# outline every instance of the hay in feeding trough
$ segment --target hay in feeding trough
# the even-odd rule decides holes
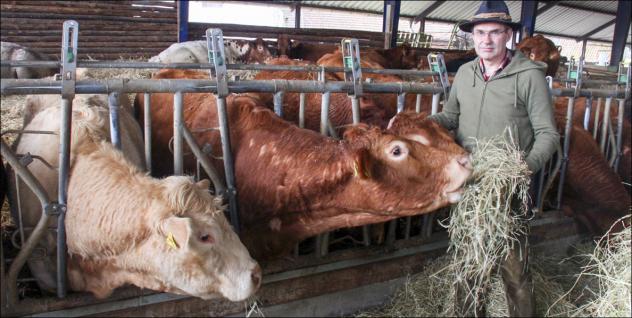
[[[598,242],[592,254],[585,255],[590,261],[578,276],[576,283],[567,294],[577,288],[581,279],[585,277],[593,278],[596,282],[595,286],[585,286],[581,289],[589,296],[578,309],[570,313],[573,316],[614,317],[630,317],[632,310],[632,285],[632,259],[631,230],[630,223],[631,215],[627,215],[614,223],[624,222],[627,218],[627,224],[621,232],[612,234],[612,227]]]
[[[528,209],[530,172],[526,163],[522,160],[523,156],[508,129],[503,135],[476,142],[475,150],[472,154],[473,170],[471,181],[466,187],[461,201],[453,207],[447,228],[450,236],[450,244],[448,250],[452,256],[451,270],[455,275],[454,283],[462,285],[468,297],[472,298],[470,303],[474,306],[489,285],[493,270],[498,268],[499,264],[519,242],[520,237],[528,234],[526,224]]]

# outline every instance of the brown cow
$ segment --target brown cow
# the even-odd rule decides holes
[[[316,62],[321,57],[325,54],[335,51],[339,47],[338,45],[324,44],[316,44],[304,43],[297,41],[292,42],[286,34],[280,34],[277,39],[277,55],[280,57],[284,55],[291,59],[298,59],[306,61]]]
[[[352,123],[352,111],[350,98],[344,93],[330,93],[329,119],[334,127],[338,127]],[[364,123],[385,127],[388,120],[384,112],[377,107],[371,98],[363,97],[359,99],[360,113],[360,121]],[[322,94],[318,93],[307,93],[305,99],[305,128],[318,131],[320,126]],[[313,73],[305,72],[283,71],[261,71],[254,77],[257,80],[283,79],[288,80],[315,80]],[[283,118],[294,123],[298,123],[299,113],[299,93],[285,93],[283,100]],[[314,65],[311,63],[303,61],[291,60],[285,57],[271,59],[267,64],[274,65]],[[269,93],[248,93],[248,95],[256,97],[272,110],[273,108],[273,96]],[[333,74],[326,74],[326,80],[338,80]]]
[[[526,37],[515,47],[531,60],[545,62],[548,66],[546,75],[549,76],[555,77],[559,66],[560,54],[559,50],[551,40],[539,34],[532,37]]]
[[[151,178],[138,168],[143,158],[133,154],[142,153],[142,144],[134,145],[129,135],[141,136],[139,127],[122,127],[123,148],[127,150],[128,158],[106,141],[109,127],[107,109],[101,96],[77,95],[73,107],[71,158],[65,227],[68,250],[68,280],[71,290],[92,292],[99,298],[106,297],[116,288],[125,284],[133,284],[140,287],[209,299],[218,293],[233,301],[240,301],[251,296],[261,284],[261,270],[231,228],[222,212],[221,202],[208,193],[208,181],[194,183],[190,177],[171,177],[159,180]],[[35,254],[29,261],[29,266],[43,289],[55,289],[55,246],[52,231],[46,231],[43,245],[45,256]],[[24,136],[17,146],[18,153],[29,153],[39,156],[53,165],[57,165],[58,137],[54,135],[29,134]],[[57,105],[43,108],[33,118],[25,129],[59,132],[60,104],[57,100]],[[26,229],[32,228],[39,220],[42,210],[33,194],[20,182],[22,191],[20,200],[23,214],[22,222]],[[57,171],[43,166],[38,160],[27,167],[46,189],[50,198],[57,198]],[[126,109],[120,114],[125,117]]]
[[[365,93],[365,97],[373,99],[378,107],[385,111],[387,117],[392,118],[397,112],[397,98],[396,94],[381,94]],[[332,53],[326,54],[316,63],[321,66],[338,67],[343,67],[342,53],[338,50]],[[378,83],[395,82],[401,82],[405,81],[401,77],[394,75],[367,73],[362,74],[364,79],[369,78]],[[361,68],[385,69],[379,62],[374,60],[375,54],[362,55],[362,52],[360,58]],[[405,98],[405,109],[410,110],[414,110],[416,99],[416,94],[407,94]],[[431,102],[431,96],[425,93],[422,97],[422,104],[424,109],[429,109]],[[338,80],[344,80],[344,75],[341,73],[333,73]]]
[[[622,153],[617,172],[621,179],[623,181],[629,185],[632,181],[632,151],[631,147],[632,139],[632,126],[627,118],[623,118]],[[575,100],[573,115],[573,121],[576,126],[583,127],[584,117],[586,110],[586,98],[580,97]],[[563,118],[566,116],[568,104],[568,98],[564,97],[557,97],[555,104],[555,108],[556,116]],[[616,134],[617,127],[618,106],[616,100],[611,104],[610,121]],[[597,102],[594,98],[589,121],[588,130],[592,132],[594,128],[594,122],[597,106]],[[602,101],[600,114],[599,135],[601,134],[601,129],[603,121],[604,106]]]
[[[461,187],[471,172],[469,168],[469,157],[461,147],[456,154],[432,147],[364,125],[350,128],[345,132],[344,140],[335,140],[311,131],[299,128],[279,118],[252,97],[231,95],[227,99],[228,119],[234,162],[243,241],[257,259],[274,257],[286,253],[300,240],[329,230],[381,222],[399,217],[426,213],[461,199]],[[184,94],[185,120],[188,127],[192,130],[217,126],[215,98],[212,94]],[[152,115],[155,144],[163,146],[155,149],[165,158],[169,157],[166,147],[171,133],[173,94],[152,94]],[[198,144],[210,143],[213,149],[220,149],[218,132],[195,133]],[[190,170],[194,164],[193,160],[185,160],[185,164]],[[215,160],[214,164],[221,172],[222,162]]]
[[[605,233],[615,221],[621,217],[630,213],[630,196],[616,174],[609,166],[602,154],[598,145],[590,133],[583,129],[581,125],[573,124],[569,152],[569,159],[563,193],[564,212],[568,215],[572,215],[592,233],[599,235]],[[559,133],[563,134],[566,121],[565,115],[555,114]]]

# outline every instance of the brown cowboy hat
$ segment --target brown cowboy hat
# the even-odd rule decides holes
[[[482,1],[481,5],[478,10],[472,18],[460,24],[459,27],[462,31],[471,32],[474,25],[480,23],[491,22],[505,24],[515,30],[519,29],[522,25],[519,23],[513,22],[508,9],[504,1],[495,1]]]

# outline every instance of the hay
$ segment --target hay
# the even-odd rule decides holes
[[[450,271],[451,255],[444,255],[426,264],[422,272],[408,277],[405,284],[399,289],[385,306],[355,313],[353,317],[439,317],[454,316],[454,296],[452,283],[454,278],[454,273]],[[534,293],[536,300],[536,316],[568,316],[579,308],[570,300],[574,298],[569,295],[564,297],[564,293],[575,281],[576,274],[581,266],[577,263],[585,263],[585,259],[577,256],[595,247],[594,241],[577,245],[569,252],[574,256],[566,258],[566,254],[559,253],[552,256],[547,256],[542,253],[534,253],[530,257],[534,286]],[[504,291],[504,286],[500,274],[496,273],[491,278],[488,292],[485,298],[485,305],[488,317],[508,317],[508,309]]]
[[[250,300],[249,300],[244,303],[245,309],[245,317],[265,317],[264,313],[263,312],[260,307],[259,302],[257,298],[253,296]]]
[[[448,250],[452,255],[451,271],[455,274],[455,284],[461,284],[474,307],[489,285],[493,270],[498,268],[499,264],[519,242],[518,237],[528,234],[526,224],[528,209],[530,173],[527,165],[522,159],[523,155],[519,150],[509,131],[502,135],[481,142],[477,141],[472,157],[474,169],[472,176],[472,182],[467,185],[461,201],[452,208],[448,226],[448,232],[450,236],[450,243]]]
[[[585,255],[590,261],[578,276],[577,281],[569,293],[580,286],[579,282],[582,278],[591,277],[596,281],[596,286],[584,286],[581,290],[589,295],[587,300],[576,310],[570,313],[571,316],[618,317],[630,317],[632,310],[632,295],[631,290],[632,278],[631,271],[632,267],[631,252],[631,229],[629,225],[631,214],[618,220],[615,224],[627,219],[628,225],[620,233],[611,234],[612,228],[598,241],[592,254]]]

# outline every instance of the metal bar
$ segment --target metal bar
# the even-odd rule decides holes
[[[184,79],[140,79],[127,81],[115,80],[84,80],[76,82],[76,94],[108,94],[114,91],[121,93],[181,92],[186,93],[194,92],[199,93],[217,93],[217,85],[215,80]],[[287,92],[321,93],[328,91],[334,93],[353,93],[353,84],[341,81],[318,82],[307,80],[257,80],[255,81],[230,81],[228,87],[231,92],[235,93],[254,92],[265,92],[274,93],[280,90]],[[3,79],[0,85],[0,93],[4,95],[21,94],[59,94],[61,89],[59,82],[49,80],[33,79]],[[442,92],[441,88],[437,85],[408,82],[392,82],[388,83],[363,83],[363,91],[373,93],[419,93],[424,94]],[[615,94],[611,91],[601,90],[601,96],[623,97],[624,93]],[[594,96],[600,95],[600,90],[590,90]]]
[[[405,93],[401,93],[397,95],[397,112],[403,112],[405,108]]]
[[[278,91],[273,95],[274,111],[277,115],[278,116],[282,118],[283,116],[283,95],[284,95],[283,91]]]
[[[119,98],[119,92],[113,92],[109,94],[108,100],[109,114],[110,130],[111,142],[116,148],[120,150],[122,149],[121,140],[120,128],[119,121],[119,111],[120,107]]]
[[[441,94],[433,94],[432,98],[432,102],[431,115],[433,115],[437,113],[438,111],[440,99]]]
[[[622,156],[623,128],[624,117],[625,105],[625,99],[619,99],[618,102],[619,106],[617,122],[616,145],[616,157],[613,164],[613,168],[615,172],[617,172],[619,163]]]
[[[224,193],[226,189],[225,184],[224,186],[223,181],[208,158],[201,149],[200,149],[191,133],[184,124],[181,129],[185,140],[195,156],[198,161],[202,166],[204,170],[211,180],[213,184],[215,190],[215,194]]]
[[[306,96],[305,93],[300,93],[299,96],[299,123],[298,123],[300,128],[304,128],[305,124],[305,100]]]
[[[597,140],[597,138],[598,128],[600,123],[600,119],[601,105],[602,99],[600,96],[597,100],[597,104],[595,114],[595,118],[593,126],[593,139]]]
[[[536,18],[538,14],[538,1],[523,1],[521,9],[521,17],[520,22],[522,26],[519,41],[528,36],[532,36],[535,29]]]
[[[351,99],[352,111],[352,119],[354,124],[356,124],[360,122],[360,110],[358,97],[354,95],[349,97]]]
[[[584,115],[584,119],[583,123],[584,129],[588,131],[589,130],[589,126],[590,118],[592,112],[592,108],[593,98],[591,97],[587,98],[586,98]]]
[[[182,0],[177,2],[177,11],[178,17],[177,21],[178,29],[178,42],[184,42],[188,40],[188,36],[189,12],[189,0]]]
[[[77,62],[77,67],[86,68],[120,68],[143,69],[162,69],[166,68],[181,69],[212,69],[214,66],[210,63],[166,63],[144,62],[104,61],[88,61],[84,60]],[[225,64],[227,70],[248,70],[271,71],[294,71],[317,72],[323,69],[327,72],[335,73],[344,72],[344,67],[326,67],[314,65],[305,65],[301,66],[295,65],[279,65],[257,64]],[[395,75],[426,76],[439,75],[435,72],[423,70],[401,69],[384,69],[358,68],[364,73]],[[0,66],[5,67],[46,67],[53,68],[58,67],[62,64],[57,61],[18,61],[0,60]]]
[[[152,164],[151,157],[152,149],[151,142],[152,144],[151,123],[151,115],[150,94],[148,93],[144,93],[144,132],[145,162],[147,171],[152,172]]]
[[[605,104],[603,115],[603,121],[601,134],[600,139],[600,148],[603,154],[604,153],[605,153],[606,148],[606,143],[608,132],[608,127],[610,124],[610,112],[612,100],[612,98],[607,98]]]
[[[421,20],[425,20],[426,17],[444,3],[446,2],[444,1],[436,1],[429,6],[423,11],[413,19],[413,23],[414,23]]]
[[[225,192],[228,198],[230,219],[235,231],[239,235],[241,230],[238,211],[237,194],[234,171],[234,164],[231,150],[229,125],[228,121],[226,103],[226,99],[223,97],[217,97],[217,102],[218,120],[222,145],[222,151],[223,155],[226,186],[227,188]]]
[[[547,1],[546,4],[537,10],[536,16],[541,14],[550,9],[554,6],[556,5],[561,1]]]
[[[19,160],[4,141],[4,139],[0,139],[0,153],[12,168],[16,174],[20,176],[24,182],[35,195],[42,205],[42,211],[40,219],[28,239],[22,246],[20,251],[10,266],[7,276],[7,287],[8,303],[13,305],[17,304],[18,298],[17,286],[16,284],[18,274],[28,258],[46,230],[49,216],[47,213],[44,213],[51,202],[46,191],[39,182],[28,169],[21,164]]]
[[[614,24],[615,24],[616,20],[617,19],[614,19],[610,21],[588,32],[576,39],[578,41],[587,41],[588,38],[593,35],[609,27]]]
[[[609,66],[617,66],[622,59],[626,43],[628,36],[630,25],[631,19],[630,12],[632,9],[632,2],[628,1],[618,1],[618,6],[615,21],[616,19],[612,43],[611,55],[610,62]]]
[[[182,92],[177,92],[174,94],[173,119],[173,145],[174,167],[174,175],[183,175],[183,149],[182,128],[184,124],[183,109],[183,101]]]
[[[320,129],[320,133],[324,135],[327,135],[327,125],[329,112],[330,98],[330,92],[326,92],[322,94],[321,107],[321,116]]]
[[[569,160],[568,156],[570,147],[571,132],[575,97],[570,97],[568,102],[567,109],[567,114],[564,138],[563,155],[561,168],[559,178],[558,192],[557,199],[557,209],[561,209],[563,188],[564,184],[567,165]]]
[[[421,112],[421,108],[422,96],[421,94],[416,94],[415,111],[417,113]]]

